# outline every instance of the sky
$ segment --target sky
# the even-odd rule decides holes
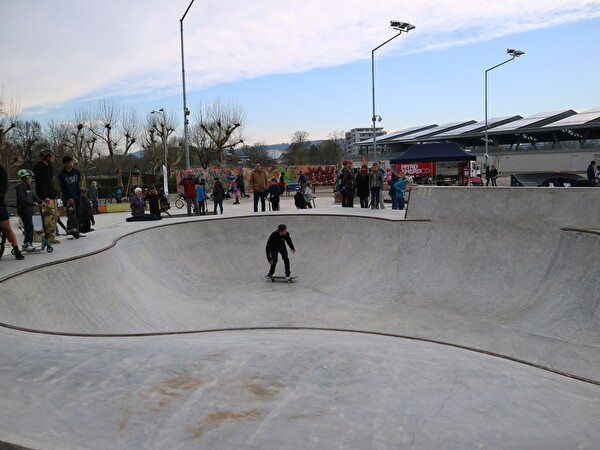
[[[217,2],[194,1],[183,22],[187,102],[191,123],[201,107],[215,101],[233,102],[245,111],[245,143],[289,143],[296,130],[306,131],[309,139],[322,139],[339,132],[372,125],[371,51],[397,33],[389,26],[391,19],[411,23],[416,28],[395,38],[375,51],[375,82],[376,114],[383,118],[379,125],[389,132],[420,125],[484,119],[484,71],[507,59],[506,48],[520,49],[526,54],[488,73],[488,118],[573,109],[578,111],[600,106],[600,0],[505,0],[501,1],[449,0],[377,0],[279,0],[221,0]],[[22,119],[69,121],[77,110],[90,109],[99,99],[108,98],[145,118],[151,110],[163,108],[179,117],[181,135],[183,114],[180,21],[191,0],[0,0],[0,88],[6,97],[18,102]]]

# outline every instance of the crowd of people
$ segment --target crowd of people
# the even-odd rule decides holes
[[[385,209],[383,191],[387,188],[392,201],[392,209],[404,210],[405,206],[405,192],[410,189],[410,183],[407,182],[406,176],[403,172],[395,173],[390,167],[383,169],[380,161],[376,161],[370,170],[367,164],[362,164],[358,171],[354,171],[354,161],[348,160],[342,163],[342,168],[338,174],[335,190],[340,194],[343,207],[354,207],[355,198],[359,197],[360,208]]]
[[[45,149],[40,155],[40,159],[31,170],[23,168],[16,173],[19,181],[16,187],[16,209],[23,228],[23,244],[19,247],[15,233],[11,229],[5,197],[8,189],[8,175],[4,167],[0,166],[0,227],[12,247],[12,254],[19,260],[24,259],[23,252],[34,252],[40,249],[34,245],[34,227],[33,222],[34,208],[38,207],[43,220],[44,240],[51,246],[60,244],[58,227],[61,227],[68,239],[85,237],[95,224],[94,214],[98,208],[97,187],[94,183],[91,187],[89,194],[87,189],[81,185],[81,174],[75,166],[73,157],[66,155],[62,158],[63,167],[56,177],[60,189],[58,193],[54,187],[54,151]],[[67,226],[62,221],[58,213],[61,204],[67,213]],[[35,178],[35,193],[30,185]]]

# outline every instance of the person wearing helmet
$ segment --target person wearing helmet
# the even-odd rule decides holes
[[[26,169],[22,169],[18,171],[17,176],[21,181],[16,186],[17,212],[23,224],[24,236],[22,251],[31,252],[37,250],[33,244],[34,230],[32,217],[33,215],[33,207],[43,203],[38,196],[33,193],[31,189],[32,172]]]
[[[2,165],[0,165],[0,231],[6,236],[7,240],[11,243],[15,257],[19,260],[23,260],[24,258],[18,246],[17,238],[10,225],[10,220],[5,199],[5,196],[8,190],[9,182],[8,174]],[[4,251],[4,247],[0,248],[0,258]]]
[[[278,260],[278,254],[281,254],[285,268],[285,277],[289,280],[291,275],[290,264],[287,251],[286,244],[290,247],[292,253],[295,253],[295,248],[290,237],[286,224],[280,224],[277,229],[269,236],[266,247],[266,255],[268,262],[270,265],[270,269],[265,278],[269,279],[273,277]]]
[[[44,200],[45,207],[44,212],[44,220],[49,226],[46,227],[48,234],[47,238],[51,244],[61,243],[55,238],[55,232],[57,223],[56,192],[53,184],[54,176],[54,169],[53,165],[55,156],[53,151],[49,149],[45,149],[40,154],[41,160],[36,163],[33,168],[33,174],[35,181],[36,194],[39,198]]]

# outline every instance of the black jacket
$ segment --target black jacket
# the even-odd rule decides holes
[[[42,200],[37,197],[32,191],[30,185],[25,182],[26,181],[22,181],[17,184],[16,188],[17,210],[19,215],[23,215],[30,216],[33,211],[33,206],[34,202],[40,204],[42,203]]]
[[[42,199],[56,199],[56,193],[53,185],[54,171],[51,164],[47,165],[42,161],[38,161],[33,168],[37,196]]]
[[[285,235],[281,236],[278,231],[274,231],[268,239],[266,247],[266,255],[268,260],[272,260],[274,255],[275,255],[279,252],[285,252],[286,250],[285,244],[287,243],[291,250],[295,250],[292,241],[290,237],[289,232],[286,232]]]

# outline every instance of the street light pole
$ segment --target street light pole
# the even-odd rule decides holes
[[[375,102],[375,81],[374,58],[375,51],[397,37],[404,32],[408,32],[416,27],[408,23],[396,21],[390,21],[390,26],[399,32],[372,50],[371,66],[372,86],[372,127],[373,149],[374,159],[376,160],[377,156],[376,131],[376,120],[382,121],[381,116],[376,115]]]
[[[186,163],[186,169],[190,169],[189,137],[188,130],[188,117],[190,113],[189,109],[187,108],[186,97],[185,73],[184,62],[184,50],[183,27],[183,21],[189,10],[194,2],[194,0],[192,0],[189,4],[184,14],[180,20],[181,55],[182,76],[183,94],[183,104],[184,126],[184,140]]]
[[[514,60],[516,58],[521,56],[526,53],[520,50],[519,50],[507,48],[507,54],[511,56],[510,58],[486,70],[484,76],[485,105],[485,161],[486,169],[488,166],[488,160],[489,156],[488,149],[488,73],[492,70],[509,62]]]

